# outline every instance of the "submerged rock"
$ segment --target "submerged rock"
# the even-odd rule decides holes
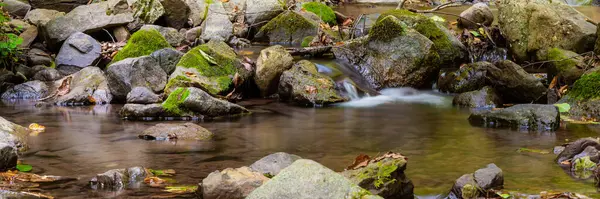
[[[283,72],[291,68],[293,64],[293,57],[286,50],[283,46],[277,45],[261,50],[260,54],[257,60],[256,69],[256,75],[253,77],[258,87],[261,91],[261,95],[265,97],[277,92],[277,88],[279,84],[280,77]]]
[[[228,168],[222,171],[216,171],[211,173],[204,179],[199,187],[201,191],[203,199],[217,199],[221,198],[234,199],[244,199],[253,191],[269,180],[269,179],[262,174],[254,171],[247,167],[242,167],[236,169]]]
[[[149,56],[141,56],[143,57],[129,58],[112,64],[107,70],[108,85],[111,92],[117,100],[125,100],[128,93],[135,87],[147,87],[155,93],[159,93],[164,89],[167,82],[167,75],[163,69],[160,66],[157,60]]]
[[[469,120],[472,125],[493,128],[504,128],[519,129],[535,131],[553,131],[559,128],[560,124],[560,115],[557,108],[553,105],[525,104],[520,104],[508,108],[496,110],[488,110],[476,111],[470,115]]]
[[[309,61],[303,60],[296,63],[291,69],[284,72],[283,73],[280,78],[278,91],[280,99],[284,100],[288,100],[301,105],[325,105],[347,101],[347,99],[343,98],[335,88],[336,86],[335,82],[328,76],[318,73],[316,65]]]
[[[185,88],[179,87],[172,92],[162,105],[162,106],[168,116],[179,116],[183,117],[188,116],[197,116],[214,117],[233,116],[249,113],[249,111],[243,107],[223,100],[217,99],[201,89],[193,87]]]
[[[452,72],[448,72],[442,73],[438,79],[438,87],[440,91],[444,92],[457,93],[461,93],[478,90],[484,87],[486,83],[486,72],[488,68],[493,67],[493,64],[486,62],[476,62],[459,68],[457,71]]]
[[[316,36],[318,32],[319,26],[319,22],[308,18],[304,17],[301,13],[293,11],[286,11],[271,20],[259,30],[255,37],[256,38],[267,38],[270,43],[276,43],[301,44],[303,39],[309,36]]]
[[[6,171],[8,170],[16,167],[18,158],[17,153],[18,152],[16,148],[6,143],[0,143],[0,171]]]
[[[94,65],[95,62],[100,58],[102,49],[100,44],[95,39],[90,36],[80,32],[76,32],[69,36],[62,46],[56,58],[56,66],[73,66],[81,68]]]
[[[486,168],[479,169],[474,173],[470,174],[466,174],[457,179],[452,189],[450,194],[450,198],[477,198],[481,196],[486,196],[488,191],[492,189],[499,189],[503,188],[504,179],[502,170],[492,163],[486,166]]]
[[[357,185],[368,190],[372,193],[385,198],[406,199],[414,199],[413,189],[414,187],[412,183],[404,173],[407,163],[405,157],[391,158],[393,157],[386,157],[376,162],[371,161],[364,167],[356,169],[347,170],[341,173],[344,176]]]
[[[212,139],[213,133],[206,129],[196,124],[192,123],[186,123],[184,124],[158,124],[143,131],[138,137],[142,139],[149,140],[186,140],[207,141]]]
[[[479,90],[462,93],[454,97],[452,104],[455,106],[463,107],[476,108],[494,108],[502,106],[502,101],[493,88],[487,86]]]
[[[356,185],[341,175],[311,160],[301,159],[296,161],[291,165],[283,170],[277,175],[252,192],[246,199],[283,199],[292,198],[301,199],[324,198],[382,198],[373,195],[368,191]]]
[[[92,189],[99,190],[111,190],[116,191],[121,190],[125,188],[134,188],[139,187],[143,184],[146,177],[152,174],[148,173],[144,167],[132,167],[125,169],[116,169],[110,170],[104,173],[97,175],[90,180],[89,183]]]
[[[486,82],[497,90],[501,97],[505,102],[522,103],[544,102],[547,90],[540,80],[535,78],[534,76],[528,73],[520,66],[509,60],[505,60],[496,63],[495,66],[488,66],[486,74]]]
[[[35,80],[36,81],[31,81],[20,84],[17,85],[11,88],[4,92],[1,96],[2,99],[37,99],[45,97],[49,92],[49,89],[47,85],[43,82]]]
[[[103,71],[97,67],[87,67],[72,75],[70,92],[64,95],[56,97],[55,104],[64,105],[79,105],[102,104],[107,104],[111,102],[113,98],[111,91],[109,88],[107,80]],[[59,80],[54,83],[57,88],[63,81]]]
[[[564,149],[558,155],[555,161],[559,164],[564,161],[572,159],[578,155],[579,154],[580,154],[589,147],[594,147],[592,148],[600,149],[600,140],[597,138],[593,138],[590,137],[586,138],[582,138],[567,144],[566,145]]]
[[[146,87],[134,87],[127,95],[127,103],[136,104],[153,104],[162,102],[162,99],[160,95],[156,94],[148,88]]]
[[[277,152],[279,153],[274,153],[264,157],[250,165],[251,170],[257,171],[264,175],[276,176],[279,172],[287,167],[297,160],[302,158],[301,157],[293,154],[289,154],[284,152]]]
[[[476,22],[485,26],[490,26],[494,20],[494,16],[489,6],[485,3],[476,3],[460,14],[460,18],[457,19],[459,26],[470,29],[475,29],[479,28],[479,25],[475,24]]]

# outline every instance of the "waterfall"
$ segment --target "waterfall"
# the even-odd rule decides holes
[[[358,94],[358,92],[356,88],[351,82],[346,79],[346,80],[343,81],[342,84],[347,94],[351,101],[352,100],[359,100],[360,98]]]

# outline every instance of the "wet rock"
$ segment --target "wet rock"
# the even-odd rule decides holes
[[[547,89],[541,82],[532,75],[527,73],[522,67],[509,60],[505,60],[496,63],[495,66],[487,66],[486,79],[488,84],[496,89],[505,102],[521,103],[544,102],[547,90]]]
[[[130,37],[131,36],[130,33],[126,27],[120,26],[114,29],[113,30],[113,34],[117,42],[123,42],[127,41]]]
[[[169,27],[172,27],[176,29],[180,29],[183,28],[189,19],[190,13],[191,11],[189,7],[185,2],[184,0],[161,0],[160,2],[163,6],[165,10],[165,12],[163,16],[166,23]]]
[[[150,104],[146,105],[140,104],[125,104],[119,113],[121,117],[123,117],[129,119],[142,119],[147,117],[150,118],[154,118],[158,117],[163,116],[164,112],[164,110],[161,104]]]
[[[452,189],[450,194],[450,198],[476,198],[480,196],[486,196],[487,192],[492,189],[499,189],[503,188],[504,179],[502,170],[492,163],[488,165],[484,168],[478,170],[472,174],[466,174],[460,177],[455,183]]]
[[[212,40],[221,41],[228,41],[232,37],[233,33],[233,25],[229,18],[229,17],[222,4],[210,4],[208,8],[208,14],[202,25],[202,31],[201,38],[206,41]]]
[[[47,23],[45,31],[46,35],[46,40],[49,46],[56,48],[55,45],[67,39],[72,34],[76,32],[84,32],[89,33],[116,26],[124,25],[131,22],[134,20],[132,12],[125,12],[113,14],[109,11],[109,2],[100,2],[87,5],[79,6],[62,17],[55,18]]]
[[[555,47],[580,53],[587,52],[593,48],[596,31],[596,27],[587,21],[585,16],[572,7],[560,1],[499,1],[497,4],[499,17],[498,17],[500,28],[504,36],[510,44],[510,50],[515,58],[519,61],[530,61],[530,55],[535,55],[536,51]]]
[[[158,31],[166,40],[170,45],[176,47],[181,45],[185,38],[184,38],[182,34],[180,34],[178,30],[174,28],[168,27],[164,27],[156,25],[145,25],[141,27],[141,30],[149,30],[153,29]]]
[[[284,9],[281,3],[277,0],[246,0],[246,6],[247,4],[245,15],[247,24],[258,24],[263,22],[268,21],[274,18],[281,13]]]
[[[311,160],[301,159],[296,161],[291,165],[284,169],[277,175],[252,192],[247,198],[250,199],[264,199],[268,198],[273,199],[295,198],[299,199],[319,198],[362,198],[366,197],[381,198],[373,195],[368,191],[356,185],[341,175]]]
[[[75,66],[81,68],[93,65],[100,58],[101,54],[101,47],[100,43],[90,36],[80,32],[76,32],[69,36],[62,46],[56,58],[56,64],[58,67],[67,65],[70,66]]]
[[[167,75],[163,69],[160,66],[157,60],[149,56],[144,56],[136,58],[128,58],[113,64],[108,69],[106,75],[111,92],[117,100],[125,100],[128,93],[135,87],[147,87],[156,93],[160,93],[165,87],[167,80]]]
[[[502,106],[502,101],[493,88],[487,86],[479,90],[462,93],[454,97],[452,104],[455,106],[463,107],[476,108],[494,108]]]
[[[573,159],[574,160],[585,157],[589,157],[590,161],[595,162],[593,163],[598,163],[600,159],[600,151],[594,146],[588,146],[580,153],[574,156]],[[576,167],[574,166],[573,166],[571,167]],[[573,161],[575,162],[577,161]]]
[[[62,78],[63,76],[58,70],[51,68],[47,68],[45,69],[40,71],[36,73],[35,74],[33,77],[34,80],[45,81],[55,81]]]
[[[193,116],[216,117],[233,116],[250,113],[249,111],[243,107],[226,101],[215,98],[203,90],[194,87],[184,88],[179,87],[172,92],[162,105],[166,113],[171,116]]]
[[[66,15],[64,14],[66,13],[55,10],[45,9],[35,9],[28,12],[24,19],[28,22],[39,27],[43,27],[50,21],[54,19]]]
[[[106,104],[110,103],[113,99],[113,95],[108,85],[107,78],[102,70],[97,67],[89,66],[72,75],[70,92],[55,99],[55,104],[62,105],[83,105]],[[60,79],[53,84],[58,88],[62,82]]]
[[[365,37],[345,42],[342,46],[333,47],[333,52],[336,58],[348,63],[365,78],[368,83],[375,89],[380,89],[394,87],[409,87],[418,88],[429,87],[433,79],[438,75],[440,60],[431,40],[411,29],[406,27],[404,23],[395,17],[388,16],[378,22],[371,30],[369,37]]]
[[[146,87],[134,87],[127,95],[127,103],[136,104],[153,104],[162,102],[162,100],[160,96],[152,91]]]
[[[277,152],[279,153],[274,153],[264,157],[250,165],[250,168],[255,171],[259,172],[264,175],[276,176],[283,169],[287,167],[297,160],[302,158],[301,157],[293,154],[289,154],[284,152]]]
[[[147,172],[145,168],[141,167],[132,167],[125,169],[113,169],[101,174],[99,174],[92,178],[89,182],[92,189],[99,190],[121,190],[125,188],[134,188],[139,187],[145,182],[143,182],[146,177],[152,175]]]
[[[228,168],[222,171],[216,171],[211,173],[203,180],[199,189],[202,189],[202,199],[216,199],[220,198],[237,199],[244,199],[253,191],[269,180],[268,178],[257,172],[252,171],[249,167],[242,167],[236,169]]]
[[[346,99],[341,96],[335,88],[336,86],[335,82],[328,76],[318,73],[316,65],[309,61],[303,60],[296,63],[291,69],[284,72],[281,76],[279,83],[278,91],[280,99],[290,101],[297,104],[304,105],[326,105],[346,101]]]
[[[9,13],[9,14],[17,16],[24,17],[28,12],[31,8],[31,6],[27,3],[22,1],[16,0],[4,0],[3,3],[3,9]]]
[[[477,3],[472,6],[460,14],[460,18],[457,19],[459,26],[470,29],[476,29],[480,26],[474,23],[478,23],[486,26],[490,26],[494,20],[494,16],[491,10],[486,3]]]
[[[469,118],[472,125],[493,128],[508,128],[536,131],[555,131],[560,125],[560,116],[557,108],[553,105],[525,104],[520,104],[508,108],[496,110],[483,110],[472,113]]]
[[[377,162],[371,162],[366,166],[361,168],[348,170],[341,173],[344,176],[357,185],[368,190],[372,193],[385,198],[408,199],[414,198],[413,189],[414,187],[411,181],[407,177],[404,172],[406,168],[407,161],[404,157],[396,158],[387,157]],[[390,172],[385,174],[382,177],[383,172]],[[384,177],[384,179],[380,178]]]
[[[149,140],[186,140],[207,141],[212,139],[213,133],[206,129],[200,126],[193,123],[186,123],[184,124],[158,124],[143,131],[138,137],[142,139]]]
[[[147,26],[147,29],[142,29],[134,33],[128,41],[128,43],[114,56],[112,61],[109,64],[109,68],[113,64],[128,58],[135,58],[150,55],[154,52],[166,48],[170,48],[172,47],[162,34],[151,26]]]
[[[206,8],[206,4],[205,0],[185,0],[185,2],[188,6],[190,9],[190,13],[189,17],[192,23],[193,28],[194,27],[200,25],[203,21],[205,14],[205,12],[207,12]]]
[[[22,75],[15,74],[12,72],[8,70],[0,70],[0,82],[7,83],[20,84],[25,82],[25,77]]]
[[[493,64],[486,62],[478,62],[469,64],[458,69],[457,71],[451,72],[442,73],[438,79],[438,86],[439,90],[443,92],[456,93],[461,93],[478,90],[484,87],[486,82],[486,72],[489,67],[493,67]]]
[[[15,71],[17,75],[21,75],[28,79],[32,78],[35,74],[32,67],[29,67],[22,64],[19,64],[15,66]]]
[[[15,149],[22,151],[27,149],[27,139],[30,133],[29,129],[19,125],[11,122],[1,117],[0,118],[0,143],[5,144]]]
[[[5,171],[16,167],[18,158],[16,148],[6,143],[0,143],[0,171]]]
[[[279,84],[280,77],[283,72],[290,69],[293,64],[293,58],[287,51],[283,46],[277,45],[262,50],[257,60],[256,69],[256,75],[253,77],[258,87],[261,91],[261,95],[265,97],[277,92],[277,88]]]
[[[3,99],[37,99],[45,97],[48,93],[49,92],[48,87],[44,82],[39,81],[35,80],[37,81],[31,81],[20,84],[13,87],[4,92],[1,97]]]
[[[598,91],[600,84],[600,70],[595,68],[588,71],[577,80],[570,89],[566,96],[565,96],[557,103],[567,103],[571,105],[571,110],[570,108],[569,114],[573,117],[596,118],[596,119],[600,118],[600,94]]]
[[[280,14],[276,17],[269,21],[267,24],[263,26],[255,36],[255,38],[270,41],[268,42],[272,43],[301,44],[303,39],[309,36],[317,36],[318,30],[319,22],[312,19],[306,17],[301,13],[293,11],[286,11]],[[290,23],[291,20],[295,23]]]
[[[181,58],[181,57],[185,54],[177,50],[170,48],[166,48],[153,52],[150,56],[157,60],[162,69],[169,75],[174,72],[175,69],[177,64]]]
[[[572,159],[579,154],[580,154],[589,147],[594,147],[592,148],[600,149],[600,140],[596,138],[593,138],[590,137],[586,138],[582,138],[575,141],[567,144],[557,157],[556,160],[559,164],[564,161]]]
[[[53,62],[52,58],[51,58],[50,54],[40,49],[36,48],[32,48],[32,49],[28,51],[26,55],[29,66],[42,65],[47,66],[51,66]]]
[[[548,81],[551,82],[554,77],[558,76],[560,82],[567,85],[571,85],[584,74],[587,65],[584,60],[584,58],[580,56],[576,53],[571,51],[564,50],[557,48],[553,48],[548,50],[539,50],[536,56],[538,61],[544,61],[549,62],[545,65],[548,69]]]

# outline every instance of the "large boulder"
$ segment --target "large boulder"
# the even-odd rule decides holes
[[[56,65],[60,67],[61,66],[73,66],[77,67],[82,68],[93,65],[100,58],[102,49],[101,45],[95,39],[88,35],[80,32],[76,32],[71,35],[64,43],[59,52],[56,58]]]
[[[159,2],[163,5],[165,12],[163,16],[165,21],[168,26],[176,29],[180,29],[184,27],[188,22],[191,10],[184,0],[162,0]]]
[[[503,106],[502,101],[493,88],[486,86],[479,90],[466,92],[455,96],[452,103],[455,106],[461,107],[476,108],[494,108]]]
[[[301,105],[326,105],[346,101],[347,99],[342,97],[336,89],[336,84],[331,78],[318,72],[315,64],[307,60],[303,60],[296,63],[291,69],[286,71],[281,75],[279,83],[278,91],[280,99],[292,102]]]
[[[221,3],[215,3],[208,6],[208,13],[202,25],[202,33],[200,37],[201,38],[206,41],[212,40],[223,41],[229,41],[233,34],[233,23],[230,21],[229,16]]]
[[[113,97],[109,88],[107,80],[103,71],[97,67],[87,67],[74,74],[73,73],[70,85],[70,92],[62,96],[58,96],[55,100],[55,104],[62,105],[84,105],[103,104],[107,104],[112,101]],[[62,79],[55,82],[54,85],[57,87],[62,84]]]
[[[2,99],[37,99],[45,97],[49,92],[49,87],[43,82],[39,81],[35,80],[37,81],[31,81],[20,84],[17,85],[11,88],[4,92],[1,96]]]
[[[433,42],[413,29],[407,27],[405,23],[393,16],[389,16],[379,20],[371,30],[369,36],[345,42],[344,45],[334,47],[333,52],[336,58],[349,63],[357,72],[361,74],[372,87],[376,89],[380,89],[394,87],[406,87],[423,88],[429,86],[438,73],[440,65],[440,57],[436,51]]]
[[[578,154],[580,154],[586,150],[589,147],[600,149],[600,140],[597,138],[593,138],[589,137],[587,138],[582,138],[572,142],[568,143],[564,148],[558,155],[556,159],[556,162],[560,164],[561,162],[575,158]]]
[[[494,16],[489,6],[485,3],[476,3],[460,14],[460,18],[457,19],[459,26],[464,28],[475,29],[479,28],[478,23],[485,26],[490,26],[494,20]]]
[[[66,13],[55,10],[45,9],[35,9],[28,12],[24,19],[28,22],[39,27],[43,27],[50,21],[56,18],[61,17],[65,15],[65,14]]]
[[[486,78],[486,82],[497,90],[501,98],[506,102],[521,103],[544,102],[547,90],[540,80],[528,73],[520,66],[509,60],[504,60],[497,63],[493,66],[491,65],[487,67]]]
[[[246,23],[252,25],[263,23],[270,20],[274,18],[279,14],[284,11],[284,7],[279,0],[247,0],[246,3],[247,7],[245,13]]]
[[[206,9],[208,8],[205,0],[185,0],[185,2],[188,6],[190,9],[190,13],[189,17],[192,23],[193,28],[194,27],[200,25],[203,21],[205,17],[205,13],[209,10]]]
[[[273,43],[301,44],[304,38],[311,36],[316,36],[318,32],[319,26],[319,22],[312,19],[306,17],[301,13],[294,11],[286,11],[271,20],[259,30],[255,37],[256,38],[260,38],[268,41],[271,43]]]
[[[560,115],[556,106],[552,105],[526,104],[520,104],[508,108],[495,110],[482,110],[473,112],[469,118],[470,123],[477,126],[492,128],[506,128],[536,131],[553,131],[558,129],[560,125]]]
[[[162,69],[169,75],[174,72],[175,69],[177,64],[181,58],[184,54],[184,53],[172,48],[163,48],[165,49],[158,50],[149,55],[157,60]]]
[[[414,187],[411,181],[407,177],[404,172],[406,168],[407,164],[406,158],[402,156],[396,157],[388,157],[384,156],[369,161],[366,166],[358,168],[351,168],[341,173],[344,176],[357,185],[368,190],[372,193],[385,198],[404,199],[414,199],[413,189]]]
[[[509,43],[509,48],[515,58],[519,61],[530,61],[531,55],[535,55],[536,51],[555,47],[580,53],[587,52],[593,49],[594,41],[597,27],[586,21],[586,17],[574,8],[566,4],[562,1],[540,0],[534,1],[524,1],[502,0],[496,3],[498,10],[498,18],[501,31]]]
[[[168,48],[172,47],[162,34],[157,30],[150,28],[140,30],[134,33],[123,48],[114,57],[111,64],[128,58],[132,58],[149,55],[154,52],[161,49]]]
[[[26,150],[28,146],[27,139],[31,131],[27,128],[11,122],[4,118],[0,117],[0,143],[5,144],[11,147],[20,151]]]
[[[574,52],[557,48],[550,48],[552,49],[538,51],[536,56],[538,61],[547,62],[546,65],[548,73],[548,82],[552,81],[554,77],[558,77],[561,83],[567,85],[571,85],[577,80],[581,77],[587,68],[587,64],[583,58]]]
[[[24,17],[28,12],[31,8],[31,7],[28,3],[18,0],[4,0],[3,3],[3,10],[7,11],[9,14],[17,16]]]
[[[353,183],[341,175],[311,160],[304,159],[300,159],[284,169],[277,175],[252,192],[246,199],[279,199],[292,198],[301,199],[324,198],[369,198],[381,198],[372,195],[370,192]]]
[[[171,116],[188,117],[192,116],[213,118],[216,117],[233,116],[250,113],[249,111],[243,107],[224,100],[218,99],[213,97],[208,93],[201,89],[193,87],[185,88],[179,87],[173,90],[162,105],[167,115]]]
[[[98,174],[89,181],[91,188],[97,190],[113,190],[111,191],[121,190],[125,188],[131,188],[140,187],[144,183],[144,179],[152,175],[143,167],[132,167],[125,169],[115,169],[107,171],[101,174]]]
[[[134,21],[133,13],[129,12],[124,12],[116,14],[109,13],[109,2],[103,1],[104,2],[95,3],[88,5],[83,5],[76,8],[62,17],[55,18],[47,23],[45,28],[46,40],[51,47],[56,47],[55,45],[65,40],[74,33],[79,32],[91,33],[97,31],[108,28],[127,24]]]
[[[262,174],[254,171],[247,167],[242,167],[236,169],[228,168],[222,171],[217,171],[210,173],[207,177],[203,179],[199,189],[201,189],[202,197],[204,199],[218,199],[222,198],[233,199],[244,199],[253,191],[269,180],[269,179]]]
[[[457,179],[452,189],[450,194],[450,198],[473,198],[484,197],[488,195],[488,191],[494,189],[498,190],[503,188],[504,179],[502,170],[493,163],[486,166],[485,168],[479,169],[474,173],[464,175]]]
[[[129,58],[112,64],[107,70],[107,78],[109,87],[111,92],[117,100],[125,100],[128,93],[135,87],[147,87],[156,93],[160,93],[165,87],[167,80],[167,74],[160,66],[157,60],[149,56],[144,56],[136,58]]]
[[[41,8],[46,9],[55,10],[63,12],[68,12],[79,6],[88,4],[90,0],[71,0],[67,1],[61,0],[29,0],[29,3],[35,8]]]
[[[151,30],[155,30],[159,32],[171,46],[177,47],[181,45],[185,38],[184,37],[177,29],[169,27],[164,27],[156,25],[145,25],[140,28],[140,30],[144,30],[148,31]]]
[[[437,83],[439,90],[443,92],[456,93],[461,93],[478,90],[485,86],[486,80],[486,72],[488,67],[493,67],[493,64],[486,62],[476,62],[460,67],[457,71],[447,72],[441,73],[438,79]]]
[[[213,136],[213,133],[206,129],[196,124],[192,123],[186,123],[182,124],[158,124],[143,131],[138,137],[142,139],[149,140],[183,140],[206,141],[211,140]]]
[[[287,51],[283,46],[277,45],[261,50],[260,54],[257,60],[256,69],[256,74],[254,77],[255,82],[260,90],[263,97],[270,95],[276,92],[278,87],[281,74],[285,71],[291,68],[293,64],[293,57]]]
[[[59,71],[53,68],[46,68],[42,70],[37,72],[33,77],[34,80],[47,81],[55,81],[62,78],[63,76]]]
[[[277,152],[279,153],[274,153],[264,157],[250,165],[250,168],[255,171],[259,172],[264,175],[271,176],[276,176],[279,172],[287,167],[297,160],[302,158],[301,157],[293,154],[289,154],[284,152]]]
[[[138,104],[153,104],[162,102],[161,96],[157,94],[156,95],[153,91],[146,87],[134,87],[127,95],[127,103]]]

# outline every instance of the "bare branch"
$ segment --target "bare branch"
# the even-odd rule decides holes
[[[396,9],[403,9],[404,5],[406,1],[407,0],[400,0],[400,1]]]

